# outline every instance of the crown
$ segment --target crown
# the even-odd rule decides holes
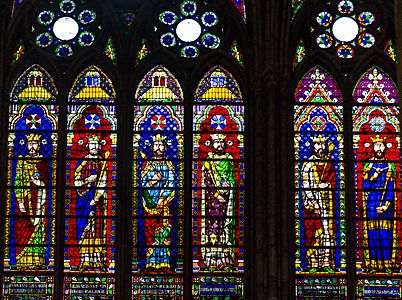
[[[166,136],[162,136],[161,134],[156,134],[158,135],[152,136],[152,138],[153,142],[158,141],[164,141],[166,140]]]
[[[381,137],[377,134],[375,138],[371,137],[370,137],[373,143],[379,143],[377,142],[385,143],[385,142],[387,138],[388,137]]]
[[[90,135],[92,136],[88,137],[88,143],[95,142],[100,142],[100,138],[101,139],[99,136],[95,135]]]
[[[314,137],[313,137],[310,139],[314,142],[312,143],[325,143],[328,139],[329,138],[324,136],[320,134],[318,136]]]
[[[224,134],[212,134],[210,135],[213,141],[214,140],[221,140],[226,138],[226,135]]]
[[[41,136],[38,134],[32,134],[34,133],[27,135],[27,141],[39,141]]]

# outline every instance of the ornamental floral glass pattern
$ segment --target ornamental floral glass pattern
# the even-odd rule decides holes
[[[184,116],[183,95],[181,87],[176,78],[163,66],[156,66],[143,78],[138,87],[135,97],[133,151],[134,156],[133,175],[133,242],[134,246],[132,270],[133,276],[133,299],[143,299],[171,297],[175,299],[182,299],[183,295],[184,232],[183,228],[184,222],[183,216],[184,196],[183,192],[184,180]]]
[[[295,169],[295,196],[296,274],[296,299],[314,298],[319,295],[334,299],[346,299],[346,254],[345,203],[344,156],[343,99],[337,84],[331,76],[321,68],[317,66],[310,70],[300,81],[295,92],[294,123]]]
[[[99,68],[92,66],[81,73],[75,82],[68,98],[69,102],[67,116],[67,155],[65,205],[65,240],[64,263],[65,276],[64,280],[65,290],[64,299],[77,299],[89,294],[98,299],[114,299],[115,239],[116,193],[116,170],[117,124],[115,106],[116,95],[112,82]]]
[[[54,257],[56,201],[56,163],[58,119],[58,106],[56,102],[57,90],[49,74],[38,65],[34,65],[25,71],[17,80],[10,94],[8,133],[8,163],[5,238],[3,278],[4,282],[3,291],[4,299],[16,299],[16,297],[41,297],[41,299],[51,299],[53,291],[53,274],[55,255]],[[44,283],[49,289],[40,288]]]
[[[77,6],[75,1],[71,0],[61,0],[50,2],[45,9],[40,12],[37,17],[36,24],[33,24],[33,31],[36,37],[36,45],[40,48],[45,49],[60,57],[67,57],[72,55],[81,48],[90,47],[95,41],[95,33],[99,31],[99,23],[97,19],[97,14],[92,9],[87,9],[85,4],[81,4]]]
[[[355,88],[353,95],[355,102],[353,109],[353,140],[355,179],[355,213],[357,242],[356,247],[356,268],[359,284],[357,288],[358,299],[369,299],[372,295],[384,299],[395,299],[401,297],[400,285],[401,247],[401,216],[400,181],[400,132],[398,94],[395,84],[385,72],[377,67],[373,67],[361,77]]]
[[[231,74],[221,67],[217,66],[209,71],[199,83],[195,96],[193,115],[193,201],[192,205],[193,215],[193,287],[192,294],[194,299],[204,299],[209,296],[215,299],[244,298],[243,286],[244,282],[244,208],[245,204],[244,151],[244,110],[242,94],[236,81]]]
[[[340,1],[333,1],[333,3],[320,7],[320,10],[316,12],[315,22],[312,24],[317,46],[322,49],[327,49],[333,53],[339,58],[343,60],[349,60],[354,58],[357,52],[362,53],[375,45],[377,32],[381,32],[380,24],[373,12],[367,9],[364,4],[358,4],[348,0],[342,0]]]
[[[160,28],[163,33],[160,37],[160,42],[162,46],[179,52],[181,57],[188,58],[195,58],[204,53],[208,53],[208,50],[212,50],[217,49],[221,43],[219,36],[220,29],[218,15],[214,12],[207,9],[208,5],[189,0],[185,0],[177,7],[171,11],[163,11],[159,14]]]

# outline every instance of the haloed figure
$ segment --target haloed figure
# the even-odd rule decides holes
[[[45,247],[39,246],[45,244],[45,238],[47,229],[43,217],[46,213],[46,204],[49,195],[46,187],[49,183],[50,173],[50,169],[48,164],[40,153],[40,135],[34,134],[26,135],[28,155],[19,159],[16,168],[16,175],[14,183],[17,206],[16,213],[18,217],[15,220],[15,243],[19,245],[16,249],[16,264],[18,268],[35,268],[39,269],[45,267]]]
[[[363,200],[364,214],[365,220],[363,223],[363,227],[367,241],[366,241],[368,249],[365,252],[365,263],[367,272],[372,273],[380,271],[384,271],[388,273],[392,273],[392,269],[396,266],[396,254],[393,243],[398,238],[394,236],[395,229],[394,226],[394,218],[396,198],[395,184],[396,174],[396,164],[385,161],[386,147],[385,137],[383,138],[378,135],[374,138],[371,138],[373,143],[372,146],[373,157],[365,165],[363,171],[363,187],[365,190]]]
[[[333,236],[334,234],[333,214],[334,204],[334,194],[333,190],[336,186],[336,174],[334,164],[329,160],[327,140],[329,138],[319,135],[316,137],[312,137],[312,149],[313,153],[303,165],[302,169],[303,191],[303,199],[305,222],[305,229],[307,252],[306,257],[309,268],[309,272],[314,275],[318,270],[324,271],[330,274],[334,274],[334,254],[332,248],[335,244]]]
[[[107,163],[99,153],[101,149],[101,137],[94,135],[88,138],[87,150],[90,153],[77,163],[74,175],[75,181],[75,186],[79,188],[77,192],[76,212],[77,216],[77,235],[80,248],[80,270],[91,269],[106,270],[106,250],[103,248],[106,242],[105,225],[104,212],[106,204],[106,193],[105,188],[107,183],[108,167]]]
[[[162,270],[166,272],[170,272],[170,238],[171,226],[169,218],[170,214],[169,207],[174,199],[176,191],[175,190],[178,186],[178,180],[173,162],[166,160],[165,154],[167,146],[165,141],[166,137],[159,134],[152,137],[153,141],[150,147],[152,154],[151,160],[143,163],[141,174],[141,186],[144,187],[142,199],[147,218],[145,221],[145,234],[148,247],[146,254],[146,269],[151,270]]]

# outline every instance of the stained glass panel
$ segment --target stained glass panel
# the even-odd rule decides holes
[[[53,292],[54,294],[54,280],[52,276],[23,276],[13,276],[11,277],[5,276],[3,280],[3,298],[1,299],[8,300],[24,299],[43,300],[54,300]]]
[[[64,300],[74,300],[78,299],[83,300],[91,300],[95,299],[100,300],[115,300],[114,292],[115,294],[115,288],[114,279],[110,277],[89,277],[75,276],[73,277],[67,277],[64,282]]]
[[[193,226],[192,234],[193,238],[193,287],[192,294],[195,299],[206,299],[210,297],[216,299],[243,298],[244,248],[244,207],[245,203],[244,184],[244,124],[244,109],[242,95],[239,87],[232,75],[221,67],[217,66],[210,70],[199,83],[196,93],[193,117]]]
[[[56,212],[56,159],[58,136],[58,107],[54,102],[57,95],[57,91],[49,74],[39,66],[35,65],[25,71],[17,80],[10,95],[12,101],[9,106],[8,141],[8,159],[6,215],[5,222],[6,223],[4,257],[4,273],[12,275],[4,277],[3,290],[5,299],[14,299],[19,296],[30,297],[39,295],[44,299],[51,299],[53,292],[53,276],[48,272],[54,269],[55,218]]]
[[[357,236],[356,253],[356,269],[358,276],[358,282],[357,291],[359,299],[370,299],[374,298],[389,299],[395,299],[400,297],[400,288],[398,280],[400,275],[401,253],[400,231],[401,227],[400,170],[400,132],[398,94],[395,84],[389,76],[378,67],[373,67],[364,74],[355,87],[354,94],[355,105],[353,109],[353,140],[355,179],[355,212]]]
[[[150,55],[151,51],[147,41],[144,39],[143,39],[139,48],[137,52],[136,60],[136,64],[138,64],[149,55]]]
[[[295,162],[295,224],[296,246],[295,264],[296,270],[296,291],[297,299],[316,299],[315,297],[346,299],[346,256],[345,183],[343,117],[343,106],[327,104],[342,104],[342,96],[337,84],[332,77],[320,67],[314,67],[301,79],[295,92],[294,127]]]
[[[391,39],[387,42],[386,48],[385,46],[384,52],[386,55],[390,57],[390,59],[394,61],[395,62],[397,62],[397,57],[395,48],[393,43]]]
[[[13,59],[12,63],[14,64],[15,63],[24,56],[26,51],[25,48],[24,44],[22,40],[20,40],[16,47],[14,51],[13,58]]]
[[[75,82],[69,96],[69,105],[67,109],[67,152],[65,210],[65,234],[64,267],[65,272],[64,285],[68,289],[64,299],[90,299],[90,294],[99,298],[96,299],[113,299],[114,288],[115,254],[116,179],[116,171],[117,126],[116,111],[114,103],[116,96],[113,85],[109,79],[99,68],[92,66],[82,72]]]
[[[137,89],[134,110],[134,127],[133,148],[134,152],[133,179],[134,192],[133,197],[133,263],[132,267],[133,275],[133,299],[157,298],[182,299],[183,295],[184,247],[183,213],[184,209],[184,131],[184,118],[183,95],[180,85],[175,77],[165,68],[161,66],[157,66],[144,76]],[[155,278],[144,276],[146,274],[155,274]],[[171,276],[159,276],[168,274]]]
[[[103,52],[104,55],[110,59],[113,63],[114,64],[116,64],[116,60],[117,60],[115,47],[114,42],[112,38],[113,37],[109,37],[107,43]]]
[[[209,299],[244,299],[244,281],[242,278],[230,277],[198,277],[193,279],[193,288],[192,293],[193,297],[192,299],[200,300]]]
[[[296,92],[295,97],[295,101],[298,103],[341,103],[342,99],[340,91],[332,77],[328,76],[322,69],[317,67],[310,70],[303,78],[299,83]]]
[[[235,41],[233,41],[230,47],[229,51],[229,55],[231,55],[239,64],[239,65],[243,67],[244,65],[244,61],[243,54],[239,46],[238,47],[238,43],[235,39]]]
[[[293,63],[293,70],[295,70],[299,64],[303,61],[307,54],[306,49],[304,43],[305,42],[301,39],[298,43],[297,48],[296,46],[296,51]]]

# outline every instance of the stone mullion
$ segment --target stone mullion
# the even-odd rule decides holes
[[[5,220],[7,201],[7,175],[8,169],[7,165],[8,149],[7,145],[8,133],[7,129],[8,127],[8,108],[9,98],[7,88],[8,88],[7,84],[8,74],[10,67],[7,63],[9,62],[9,58],[13,53],[6,53],[7,37],[7,28],[10,21],[10,14],[9,7],[11,6],[10,1],[3,1],[0,4],[0,111],[1,109],[0,118],[0,172],[0,197],[1,201],[0,202],[0,236],[5,237]],[[3,272],[4,258],[5,252],[0,250],[0,298],[2,298],[3,290],[3,282],[4,276]],[[4,237],[0,241],[0,249],[4,249]]]
[[[288,148],[289,114],[292,110],[287,93],[289,85],[284,78],[289,78],[287,73],[290,69],[287,46],[289,20],[287,10],[291,8],[286,1],[278,0],[270,1],[260,0],[255,1],[250,13],[249,28],[251,32],[251,55],[248,73],[250,81],[249,110],[249,121],[250,160],[249,189],[251,230],[250,245],[250,266],[251,270],[250,289],[253,299],[290,299],[290,280],[291,274],[289,260],[292,256],[289,250],[289,231],[291,227],[289,223],[289,200],[289,179],[290,169]]]
[[[396,44],[397,58],[399,62],[397,65],[397,71],[398,85],[400,89],[402,86],[402,2],[399,0],[394,0],[395,14],[395,22],[396,40]]]
[[[7,117],[7,110],[5,109],[7,106],[7,101],[5,89],[4,72],[4,60],[6,56],[4,52],[6,25],[6,15],[7,10],[5,5],[6,1],[0,4],[0,107],[1,111],[0,116],[0,145],[2,145],[0,148],[0,160],[1,158],[0,167],[0,182],[1,186],[6,187],[7,162],[6,164],[7,147],[5,129]],[[4,201],[0,201],[0,211],[2,212],[0,215],[0,236],[5,236],[5,229],[4,227],[5,221],[6,201],[2,200]],[[3,273],[4,251],[1,251],[0,254],[0,274],[0,298],[2,295],[3,277]],[[0,191],[0,199],[6,199],[6,189],[2,188]],[[0,239],[0,249],[4,249],[4,239]]]

